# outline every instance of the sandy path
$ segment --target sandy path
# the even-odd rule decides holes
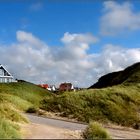
[[[80,133],[81,132],[88,126],[86,125],[77,123],[69,122],[61,120],[55,119],[47,118],[26,114],[26,115],[31,122],[30,124],[25,124],[21,126],[23,135],[23,138],[28,139],[79,139],[81,138]],[[135,130],[131,128],[119,126],[111,124],[112,125],[106,126],[105,124],[104,128],[106,128],[113,139],[140,139],[140,130]]]
[[[76,130],[74,131],[66,129],[55,127],[47,125],[38,124],[34,123],[29,123],[31,124],[20,124],[22,129],[21,130],[22,135],[23,133],[23,138],[26,139],[82,139],[81,135],[80,137],[80,132],[82,131]],[[126,128],[126,129],[122,127],[116,128],[117,127],[112,127],[110,128],[106,128],[113,139],[140,139],[140,130],[136,130],[129,128],[130,129]]]
[[[121,127],[115,126],[113,126],[109,128],[107,127],[105,127],[108,131],[110,135],[111,135],[113,139],[140,139],[140,130],[136,130],[131,128]]]
[[[32,123],[30,124],[21,124],[21,133],[23,134],[23,138],[26,139],[80,139],[81,137],[80,135],[80,131],[73,131],[65,129],[54,127],[47,125],[45,125]]]

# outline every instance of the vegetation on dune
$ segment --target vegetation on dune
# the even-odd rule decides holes
[[[26,113],[37,113],[37,108],[33,107],[29,107],[26,111]]]
[[[17,83],[6,83],[6,84],[4,83],[0,84],[0,94],[2,93],[7,94],[14,95],[19,97],[37,106],[38,106],[41,99],[46,96],[51,95],[48,91],[42,88],[31,83],[25,82],[19,82]]]
[[[140,86],[138,83],[137,85],[125,86],[123,85],[111,87],[110,88],[98,89],[85,90],[76,92],[67,92],[61,95],[48,97],[41,102],[42,106],[42,108],[48,111],[59,112],[61,112],[61,115],[66,117],[77,118],[77,120],[85,122],[90,122],[91,120],[105,122],[112,122],[118,124],[120,124],[126,126],[132,126],[135,124],[140,122],[139,112],[140,108]]]
[[[83,133],[83,137],[86,139],[92,139],[90,140],[95,139],[111,139],[111,137],[108,133],[102,126],[100,126],[102,125],[97,122],[90,122],[87,128],[86,129]]]
[[[1,104],[0,102],[0,118],[5,118],[15,122],[29,122],[25,119],[27,118],[24,118],[22,115],[21,116],[19,112],[14,109],[16,108],[13,108],[11,104],[5,103],[7,104],[3,103]]]
[[[20,129],[18,125],[13,123],[14,122],[10,122],[9,120],[2,118],[0,118],[0,138],[7,139],[17,139],[21,138],[19,133],[19,129]]]
[[[99,78],[98,82],[93,85],[90,87],[88,88],[103,88],[115,85],[121,84],[130,85],[128,84],[140,83],[140,62],[138,63],[136,63],[131,66],[127,67],[125,70],[111,73],[105,75],[100,78]]]
[[[46,110],[56,112],[61,112],[61,115],[67,117],[71,118],[75,118],[80,121],[86,122],[90,122],[91,120],[105,122],[110,122],[126,126],[139,126],[140,122],[140,63],[137,63],[127,68],[123,71],[111,73],[101,77],[97,83],[90,87],[93,88],[95,88],[94,89],[84,90],[76,92],[66,92],[62,94],[61,95],[48,97],[41,102],[41,107]],[[95,89],[96,88],[102,88],[100,89]],[[111,87],[108,86],[113,86]]]
[[[9,94],[0,93],[0,100],[3,100],[3,104],[4,102],[7,103],[12,104],[12,106],[20,110],[26,111],[27,109],[33,105],[32,103],[21,98],[17,96]]]
[[[27,119],[22,116],[14,107],[14,106],[11,105],[13,104],[4,101],[0,101],[0,138],[7,139],[16,138],[20,138],[19,128],[17,124],[16,126],[16,122],[28,122]],[[2,95],[0,98],[1,99],[2,99]]]
[[[126,126],[132,126],[139,129],[140,119],[140,63],[138,63],[128,68],[125,71],[113,76],[110,80],[107,80],[107,88],[83,90],[75,92],[65,92],[59,95],[53,95],[46,90],[33,84],[27,82],[21,81],[17,83],[10,83],[0,84],[0,138],[20,138],[19,127],[14,123],[19,122],[27,122],[26,118],[25,118],[19,113],[22,111],[35,113],[40,108],[48,111],[57,112],[61,114],[61,116],[72,118],[75,118],[80,121],[87,122],[95,121],[102,122],[106,122],[104,123],[110,122]],[[91,123],[87,130],[87,139],[89,137],[97,136],[96,134],[102,134],[103,136],[107,136],[105,132],[101,128],[98,124]],[[98,81],[105,83],[104,78],[102,78]],[[96,133],[91,133],[93,132],[89,130],[95,130]],[[112,87],[108,87],[110,83]],[[112,86],[112,85],[116,84],[118,86]]]
[[[20,123],[24,122],[28,122],[26,118],[25,118],[19,113],[22,111],[27,111],[32,109],[30,108],[39,108],[39,102],[45,97],[51,94],[46,90],[41,88],[33,84],[26,82],[20,82],[16,83],[1,83],[0,86],[0,138],[9,138],[7,139],[16,138],[20,138],[20,134],[18,125],[14,123],[20,122]]]

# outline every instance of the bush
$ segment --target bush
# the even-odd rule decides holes
[[[134,129],[139,130],[140,130],[140,123],[135,123],[133,126]]]
[[[29,107],[26,111],[26,113],[37,113],[37,108],[33,107]]]
[[[85,139],[102,139],[100,138],[107,139],[111,139],[111,138],[108,133],[99,123],[95,122],[90,122],[90,123],[86,130],[84,131],[83,136]]]

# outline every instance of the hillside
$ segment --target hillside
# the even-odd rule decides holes
[[[140,111],[139,113],[140,107],[140,87],[139,83],[134,85],[127,86],[121,85],[99,89],[93,89],[83,90],[75,92],[66,92],[60,95],[56,96],[48,97],[42,101],[42,109],[53,112],[58,113],[62,116],[74,119],[76,119],[79,121],[86,122],[90,122],[91,120],[100,122],[105,123],[111,122],[112,123],[121,125],[134,127],[135,125],[140,123]]]
[[[140,75],[140,63],[137,63],[127,68],[123,71],[115,72],[104,76],[100,78],[98,84],[98,88],[107,87],[100,89],[93,89],[83,90],[75,92],[65,92],[59,95],[54,95],[50,93],[46,90],[31,83],[21,81],[17,83],[12,83],[0,84],[0,138],[9,138],[7,139],[16,138],[21,138],[20,129],[17,122],[21,123],[25,123],[29,122],[19,113],[25,111],[31,108],[40,108],[52,112],[60,114],[60,116],[67,117],[71,119],[76,119],[79,121],[87,122],[94,121],[98,121],[104,123],[110,123],[134,127],[140,124],[140,119]]]
[[[31,83],[25,82],[19,82],[17,83],[1,83],[0,86],[0,138],[9,138],[7,139],[15,138],[19,138],[21,137],[19,132],[20,130],[19,125],[18,127],[17,122],[23,123],[27,122],[26,118],[25,118],[19,113],[22,111],[26,111],[30,108],[39,108],[39,103],[44,97],[49,96],[50,96],[50,92],[49,94],[48,91],[35,85]]]
[[[88,88],[102,88],[116,85],[120,84],[124,84],[126,85],[136,83],[140,83],[140,62],[138,63],[136,63],[131,66],[127,67],[125,70],[116,72],[110,73],[101,77],[102,78],[99,78],[98,82]]]
[[[97,83],[90,87],[92,89],[83,90],[75,92],[66,92],[60,95],[56,96],[47,97],[46,99],[42,100],[42,109],[43,109],[57,113],[64,117],[74,118],[78,120],[78,121],[89,122],[92,120],[97,121],[99,121],[103,123],[107,123],[109,122],[125,126],[130,126],[132,127],[139,126],[140,120],[140,63],[136,63],[122,71],[116,72],[111,73],[101,77]],[[98,89],[98,88],[102,88],[103,89]]]

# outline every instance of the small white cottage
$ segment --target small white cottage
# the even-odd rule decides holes
[[[0,83],[6,83],[13,82],[17,82],[11,74],[5,69],[3,65],[0,64]]]

